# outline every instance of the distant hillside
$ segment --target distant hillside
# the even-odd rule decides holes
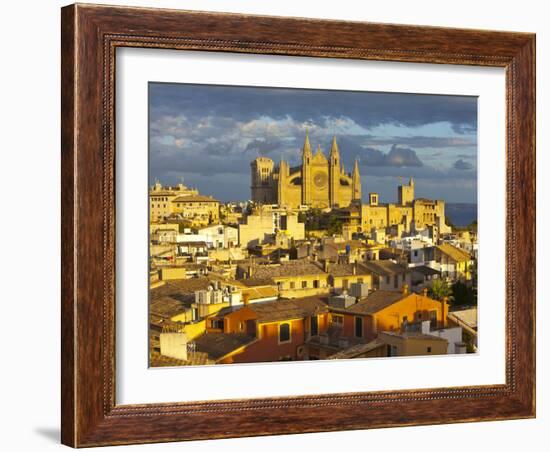
[[[467,226],[475,220],[477,220],[477,204],[461,203],[446,203],[445,209],[445,213],[446,217],[450,219],[451,222],[457,226]]]

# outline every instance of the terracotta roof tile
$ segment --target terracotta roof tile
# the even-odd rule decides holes
[[[281,277],[312,275],[319,275],[326,274],[318,263],[303,259],[301,260],[296,260],[274,265],[252,265],[253,272],[252,277],[254,278],[267,279]],[[245,271],[249,270],[250,265],[241,265],[240,267]]]
[[[206,353],[210,359],[217,361],[233,351],[243,346],[251,343],[257,340],[256,338],[245,334],[237,333],[233,334],[219,333],[204,333],[193,341],[196,346],[196,352]]]
[[[374,314],[387,307],[404,298],[409,295],[405,295],[400,291],[376,290],[370,294],[364,299],[346,309],[348,312],[360,314]]]
[[[273,301],[248,304],[248,308],[252,310],[257,316],[258,323],[265,323],[301,318],[312,315],[318,312],[322,312],[327,310],[327,298],[319,296],[313,296],[304,298],[288,299],[282,299]]]
[[[437,246],[438,250],[443,253],[450,257],[457,262],[466,262],[471,260],[470,254],[466,251],[447,243]]]
[[[393,275],[406,273],[410,271],[410,269],[402,265],[393,262],[389,260],[376,260],[374,261],[369,261],[362,264],[369,270],[373,273],[384,275]]]

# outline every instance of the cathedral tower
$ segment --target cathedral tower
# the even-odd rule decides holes
[[[265,157],[259,157],[251,162],[251,192],[253,201],[263,204],[269,204],[277,202],[273,195],[272,184],[272,176],[274,167],[274,163],[272,159]]]
[[[287,205],[286,194],[287,183],[287,179],[289,175],[289,168],[287,162],[283,159],[281,159],[279,167],[278,182],[277,190],[278,192],[278,198],[277,203],[281,206]]]
[[[308,132],[306,129],[306,134],[304,143],[302,151],[302,204],[307,205],[311,204],[311,165],[311,161],[313,156],[309,140]]]
[[[332,207],[339,203],[339,199],[340,175],[340,156],[338,147],[335,136],[333,136],[329,157],[329,202],[331,207]]]

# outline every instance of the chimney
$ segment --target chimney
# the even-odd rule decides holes
[[[404,283],[402,287],[402,291],[403,295],[408,295],[409,293],[409,288],[408,284]]]
[[[329,271],[329,260],[327,259],[325,259],[324,264],[324,270],[327,274]]]
[[[441,302],[441,316],[442,318],[441,323],[443,328],[444,328],[448,325],[446,325],[447,321],[447,317],[446,312],[448,308],[447,307],[448,297],[444,297]]]
[[[243,304],[244,306],[248,306],[250,298],[250,294],[248,293],[243,293],[242,296]]]
[[[251,264],[248,268],[248,277],[249,279],[253,277],[254,271],[254,270],[252,265]]]
[[[428,289],[426,288],[425,287],[422,291],[422,296],[427,297],[428,295]]]
[[[352,265],[352,274],[355,276],[357,273],[357,265],[355,261]]]

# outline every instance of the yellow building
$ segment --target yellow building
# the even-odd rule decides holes
[[[251,248],[264,243],[273,243],[277,235],[284,234],[290,239],[301,240],[305,238],[305,224],[298,221],[298,213],[286,208],[279,208],[268,205],[257,207],[250,215],[245,217],[239,225],[239,244],[243,247]]]
[[[174,214],[179,214],[182,218],[190,221],[195,226],[204,226],[210,224],[215,224],[219,223],[219,201],[211,197],[199,195],[194,195],[190,196],[179,196],[172,200],[172,210]]]
[[[387,356],[391,357],[396,356],[413,356],[436,355],[447,355],[448,341],[444,338],[418,332],[381,332],[378,337],[378,341],[384,342],[386,345]]]
[[[434,248],[434,258],[438,265],[443,277],[449,277],[454,279],[461,278],[459,279],[471,280],[471,267],[473,263],[471,255],[466,251],[447,243],[444,243]]]
[[[280,297],[291,298],[296,298],[328,293],[330,291],[329,280],[329,275],[323,269],[321,264],[304,259],[300,260],[294,260],[278,264],[259,265],[255,264],[242,264],[238,266],[237,273],[238,277],[245,279],[271,280],[277,285]]]
[[[219,222],[220,212],[219,202],[215,198],[200,195],[197,189],[191,189],[185,186],[181,183],[175,186],[163,186],[158,180],[151,188],[149,193],[150,221],[153,223],[158,223],[175,214],[179,215],[183,219],[189,220],[194,226],[201,226]]]
[[[380,204],[378,193],[369,193],[369,202],[362,205],[361,212],[361,222],[363,232],[369,232],[375,229],[385,228],[391,226],[402,225],[404,231],[421,230],[431,226],[437,227],[440,232],[448,232],[449,230],[445,223],[445,202],[442,200],[430,200],[422,198],[415,198],[415,187],[413,178],[410,178],[408,185],[403,184],[398,186],[398,203]]]
[[[179,196],[191,196],[198,195],[198,191],[195,189],[191,189],[180,183],[175,186],[164,186],[157,180],[154,185],[150,188],[149,195],[150,217],[150,221],[157,222],[169,216],[173,213],[173,206],[172,201]]]
[[[369,288],[373,288],[372,281],[372,272],[361,263],[330,263],[326,260],[325,265],[325,269],[329,276],[329,283],[331,287],[348,291],[353,283],[367,284]]]
[[[276,167],[272,159],[265,157],[260,157],[251,162],[251,178],[252,200],[260,204],[275,204],[295,208],[302,205],[318,208],[347,207],[354,201],[361,201],[361,185],[359,168],[356,160],[353,173],[346,173],[340,157],[339,149],[335,137],[333,138],[328,159],[319,147],[313,155],[307,132],[302,151],[302,165],[291,168],[285,160],[281,160],[280,165]]]

